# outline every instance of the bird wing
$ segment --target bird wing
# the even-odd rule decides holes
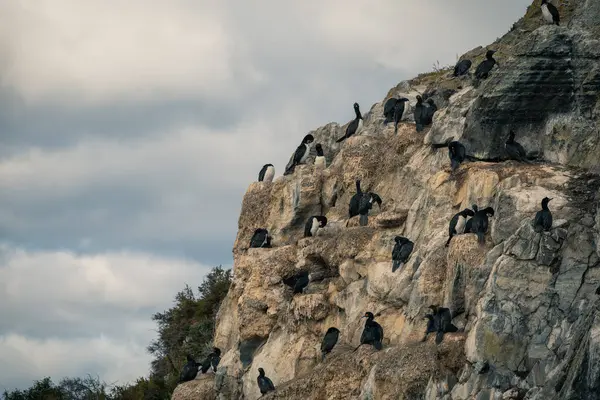
[[[314,217],[310,217],[305,224],[304,235],[304,237],[308,237],[312,236],[311,231],[312,226],[312,222]]]
[[[477,66],[475,74],[477,78],[478,77],[485,72],[487,68],[486,64],[486,60],[484,60]]]
[[[543,210],[542,212],[541,210],[537,212],[534,219],[534,226],[543,226]]]
[[[398,243],[396,243],[392,251],[392,260],[400,260],[401,258],[401,253],[402,245]]]
[[[377,324],[376,331],[378,338],[379,341],[383,341],[384,335],[383,329],[380,324]]]
[[[358,127],[359,121],[359,119],[354,119],[354,120],[350,122],[346,129],[345,137],[347,138],[353,135],[356,131]]]
[[[303,144],[302,144],[298,146],[294,154],[293,159],[293,163],[296,165],[298,165],[307,149],[305,145]]]
[[[403,244],[400,251],[401,255],[401,259],[405,261],[408,259],[413,250],[414,246],[413,242],[410,241]]]
[[[524,148],[520,143],[516,142],[514,144],[516,149],[518,153],[521,158],[526,159],[527,154]]]
[[[266,166],[262,166],[264,167],[260,170],[258,178],[258,181],[263,181],[267,168]]]
[[[414,108],[414,118],[416,123],[420,123],[421,120],[423,116],[423,105],[419,105],[417,104]]]
[[[370,201],[371,196],[363,195],[365,196],[361,196],[359,203],[359,214],[367,214],[370,209],[372,208],[372,204]]]
[[[558,10],[553,4],[549,3],[547,3],[547,6],[548,10],[555,20],[558,22],[560,21],[560,18]]]
[[[387,100],[384,106],[384,116],[387,117],[391,116],[398,101],[396,98],[391,98]]]
[[[263,379],[265,379],[267,386],[269,390],[275,390],[275,387],[273,383],[270,378],[266,377]]]
[[[349,209],[349,216],[350,218],[356,215],[358,215],[359,212],[360,202],[362,195],[363,194],[358,193],[354,195],[353,195],[351,199],[350,198]]]

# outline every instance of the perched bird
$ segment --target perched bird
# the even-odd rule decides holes
[[[487,233],[489,222],[488,217],[493,217],[494,213],[494,209],[491,207],[484,208],[486,209],[476,211],[474,217],[469,221],[472,221],[471,226],[471,232],[476,234],[478,238],[478,242],[482,245],[485,241],[485,233]]]
[[[300,145],[298,146],[286,168],[284,175],[288,175],[294,173],[295,167],[305,162],[309,155],[312,144],[314,142],[314,138],[311,134],[307,134],[303,139]]]
[[[369,210],[371,210],[374,202],[378,204],[379,208],[381,208],[382,201],[380,197],[375,193],[369,192],[362,195],[360,199],[359,208],[359,222],[360,226],[364,226],[368,225],[368,218]]]
[[[294,294],[302,293],[304,289],[308,285],[310,280],[309,277],[309,273],[306,271],[301,271],[287,278],[283,279],[283,283],[292,288]]]
[[[455,65],[455,66],[453,75],[456,77],[466,75],[471,67],[472,63],[469,59],[465,59],[460,61]]]
[[[549,231],[552,227],[552,221],[553,223],[552,215],[548,207],[548,203],[552,200],[552,198],[544,197],[541,202],[542,210],[538,211],[535,216],[533,223],[534,229],[536,232]]]
[[[531,162],[527,159],[527,155],[525,150],[522,145],[514,140],[515,134],[512,129],[509,134],[508,138],[505,143],[505,148],[506,152],[510,159],[523,162],[530,164]]]
[[[394,110],[397,103],[399,99],[395,98],[390,98],[386,102],[385,101],[383,114],[385,118],[384,123],[385,124],[392,122],[394,114]]]
[[[433,117],[434,113],[438,110],[437,106],[432,98],[430,98],[425,102],[429,105],[424,108],[424,112],[422,115],[421,120],[424,126],[427,126],[432,124],[433,120]]]
[[[421,132],[424,128],[424,126],[422,120],[424,116],[425,112],[425,107],[427,107],[423,105],[423,100],[421,96],[417,94],[416,98],[417,102],[414,108],[413,114],[417,132]]]
[[[437,144],[431,144],[432,148],[435,149],[446,147],[448,148],[450,162],[453,173],[467,157],[466,153],[466,149],[464,145],[457,141],[453,141],[451,136],[445,143]]]
[[[326,161],[322,147],[323,146],[319,143],[317,144],[316,144],[315,148],[317,155],[315,158],[314,162],[315,166],[326,168]]]
[[[219,364],[220,360],[221,351],[220,349],[215,347],[211,353],[200,363],[202,373],[207,373],[211,366],[212,366],[213,370],[213,372],[216,372],[218,364]]]
[[[541,4],[541,8],[542,14],[546,22],[559,26],[560,20],[559,12],[555,6],[547,0],[542,0]]]
[[[345,135],[336,141],[338,143],[354,135],[359,133],[362,129],[363,125],[363,118],[360,111],[358,102],[353,105],[356,116],[354,120],[350,122],[346,129]]]
[[[325,227],[327,224],[327,218],[324,216],[311,216],[307,221],[305,225],[304,237],[308,237],[315,236],[318,229]]]
[[[271,248],[271,238],[266,229],[262,228],[255,229],[255,231],[250,241],[250,248]]]
[[[429,333],[436,332],[436,344],[439,344],[443,341],[444,333],[453,332],[457,332],[458,328],[451,323],[452,317],[449,308],[439,307],[435,305],[428,307],[432,310],[432,314],[428,314],[424,317],[428,319],[428,322],[424,338],[421,341],[425,341]]]
[[[393,113],[394,127],[394,133],[397,134],[398,129],[398,125],[402,118],[405,108],[405,102],[409,101],[409,100],[405,98],[400,98],[396,103],[394,107]]]
[[[392,268],[392,272],[394,272],[407,262],[412,252],[414,247],[414,243],[405,237],[399,236],[394,237],[395,243],[394,247],[392,251],[392,261],[393,259]]]
[[[195,361],[193,357],[189,354],[186,354],[187,362],[184,366],[180,374],[179,383],[190,381],[195,379],[197,375],[200,364]]]
[[[374,315],[370,312],[366,312],[362,318],[367,318],[360,340],[360,345],[353,351],[356,351],[361,345],[366,344],[370,344],[378,350],[382,350],[382,341],[384,336],[383,329],[380,324],[374,321]]]
[[[486,53],[486,59],[480,63],[476,69],[475,76],[476,79],[487,79],[489,74],[489,73],[496,64],[500,65],[493,57],[495,50],[488,50]]]
[[[474,216],[475,212],[470,209],[466,208],[453,216],[449,224],[449,238],[445,245],[446,248],[449,244],[451,240],[457,233],[456,227],[461,216],[466,220],[468,216]]]
[[[265,164],[262,168],[259,173],[258,180],[258,182],[272,182],[275,174],[275,170],[273,165],[271,164]]]
[[[463,233],[471,233],[472,231],[473,218],[471,218],[466,221]],[[478,206],[474,204],[471,208],[472,208],[473,212],[476,213],[478,212]]]
[[[360,205],[360,201],[363,195],[360,184],[361,180],[356,180],[356,194],[353,195],[350,200],[349,207],[349,218],[351,218],[359,214]]]
[[[263,368],[258,368],[259,374],[257,378],[257,382],[261,393],[263,395],[271,391],[275,391],[275,388],[273,383],[270,378],[266,376]]]
[[[333,348],[338,340],[340,331],[334,327],[330,327],[323,338],[321,345],[322,361],[324,361],[326,354],[330,353]]]

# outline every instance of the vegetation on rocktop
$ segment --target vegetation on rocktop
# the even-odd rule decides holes
[[[154,357],[151,365],[149,377],[139,377],[135,383],[122,386],[105,383],[98,378],[89,375],[85,378],[64,378],[57,385],[48,377],[34,382],[30,388],[23,390],[4,391],[2,400],[168,400],[177,384],[180,369],[185,362],[185,354],[190,353],[199,360],[211,351],[212,345],[216,313],[222,300],[227,294],[231,281],[231,271],[218,266],[212,269],[198,288],[198,295],[195,295],[193,289],[187,286],[175,296],[175,304],[168,310],[154,314],[151,318],[158,323],[158,337],[148,346],[148,350]]]

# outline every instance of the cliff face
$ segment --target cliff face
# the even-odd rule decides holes
[[[404,95],[414,102],[417,93],[429,93],[441,107],[425,134],[415,132],[410,106],[396,136],[392,126],[383,127],[382,100],[365,115],[365,129],[360,135],[336,144],[346,127],[333,123],[311,132],[326,150],[328,168],[320,169],[311,164],[297,168],[293,175],[278,178],[272,183],[252,183],[244,198],[234,250],[234,282],[219,312],[215,344],[225,351],[217,375],[202,376],[177,388],[172,399],[256,399],[261,396],[255,381],[261,366],[278,389],[264,399],[598,399],[600,391],[600,297],[595,293],[600,283],[600,215],[598,211],[600,144],[600,54],[598,1],[581,1],[561,7],[562,27],[542,25],[538,0],[508,34],[489,47],[499,49],[495,57],[501,65],[475,89],[470,79],[450,79],[446,73],[427,75],[398,85],[385,96]],[[529,164],[514,162],[466,162],[451,175],[447,149],[432,150],[428,143],[440,143],[451,137],[467,146],[467,153],[485,158],[503,157],[503,144],[511,128],[528,152],[539,154],[546,161]],[[483,248],[472,233],[458,236],[445,248],[450,217],[472,204],[496,209]],[[424,318],[430,304],[444,305],[459,315],[452,321],[461,330],[447,334],[439,346],[432,337],[421,343],[426,324]],[[384,201],[381,209],[374,205],[367,227],[358,227],[357,218],[347,220],[348,205],[357,178],[362,180],[363,190],[374,190]],[[377,352],[367,345],[351,352],[359,343],[365,311],[372,311],[385,331],[384,350]],[[396,272],[391,272],[391,252],[396,234],[406,236],[416,244],[409,262]],[[552,197],[553,229],[537,234],[530,225],[543,197]],[[302,239],[303,224],[310,215],[325,214],[330,222],[316,237]],[[320,340],[331,325],[342,331],[337,345],[324,362],[320,362]],[[247,249],[252,232],[259,227],[267,228],[273,237],[273,249]],[[294,294],[281,281],[299,271],[310,272],[310,282],[303,294]],[[475,67],[486,50],[479,48],[468,53]]]

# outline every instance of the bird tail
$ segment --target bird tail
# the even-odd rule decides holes
[[[363,345],[362,343],[354,349],[353,352],[356,352],[358,349],[359,348]]]
[[[447,332],[457,332],[458,330],[458,328],[454,325],[450,323],[448,327],[447,328]]]
[[[459,168],[460,164],[459,162],[453,159],[451,161],[451,170],[454,171]]]
[[[397,134],[398,130],[398,123],[395,123],[394,132],[394,134]]]
[[[448,147],[448,144],[446,143],[432,143],[431,146],[434,149],[444,148]]]
[[[324,362],[326,357],[326,352],[322,352],[322,357],[321,361]]]
[[[293,173],[295,169],[295,165],[293,164],[288,168],[286,169],[283,175],[288,175],[293,174]]]
[[[448,247],[450,243],[452,238],[454,237],[452,236],[450,236],[445,245],[445,247]]]
[[[392,118],[391,120],[389,116],[387,116],[384,121],[383,124],[385,125],[391,122],[392,122]]]
[[[438,331],[436,335],[436,341],[435,339],[436,344],[440,344],[443,341],[444,333],[443,331]]]
[[[416,126],[416,131],[419,132],[423,131],[424,127],[424,125],[420,123],[417,123]]]
[[[485,236],[483,232],[477,232],[478,242],[481,246],[482,245],[485,243]]]
[[[367,226],[368,224],[368,215],[366,214],[361,214],[359,220],[360,227],[361,226]]]
[[[394,272],[400,268],[403,264],[400,260],[393,260],[392,271],[393,272]]]
[[[374,344],[375,349],[380,350],[382,350],[382,342],[378,340]]]
[[[347,138],[344,136],[336,140],[336,143],[339,143],[345,140]]]

